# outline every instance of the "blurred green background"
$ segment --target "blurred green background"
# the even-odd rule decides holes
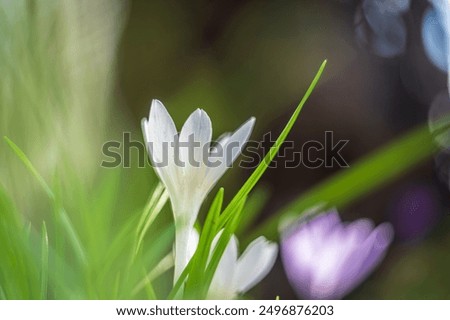
[[[368,46],[360,45],[355,36],[355,13],[361,5],[360,1],[321,0],[317,1],[183,1],[107,0],[55,1],[1,0],[0,6],[0,131],[24,151],[38,171],[57,193],[85,247],[91,265],[83,268],[82,278],[88,293],[75,285],[81,275],[68,267],[75,258],[69,252],[60,264],[61,278],[73,280],[73,287],[64,284],[48,293],[49,298],[130,298],[118,289],[129,281],[119,272],[127,263],[124,254],[128,247],[117,244],[143,208],[157,180],[151,167],[138,168],[138,152],[133,148],[131,168],[101,168],[103,144],[110,140],[120,140],[124,132],[130,132],[133,140],[142,141],[140,119],[147,116],[151,99],[156,98],[163,101],[179,127],[195,107],[204,108],[212,118],[215,139],[223,132],[233,130],[252,115],[258,120],[252,138],[258,140],[267,132],[278,134],[288,119],[322,61],[328,59],[327,70],[290,136],[299,147],[307,140],[323,141],[325,131],[333,131],[336,139],[350,140],[342,153],[350,168],[323,168],[269,169],[256,194],[265,201],[258,221],[270,216],[285,204],[339,171],[350,170],[357,160],[418,125],[426,124],[429,108],[435,96],[446,89],[446,76],[427,60],[421,43],[419,22],[427,1],[415,1],[405,16],[409,34],[404,52],[394,57],[380,57]],[[450,243],[448,211],[448,156],[441,152],[436,158],[431,157],[399,179],[340,210],[346,220],[369,216],[377,222],[391,221],[399,235],[382,266],[362,285],[348,297],[355,299],[450,299],[449,255]],[[12,200],[21,224],[28,225],[38,236],[42,220],[50,221],[53,209],[41,187],[5,143],[0,143],[0,185]],[[283,299],[296,298],[283,273],[281,263],[277,263],[270,275],[248,295],[256,298],[273,299],[277,294]],[[226,200],[230,198],[252,171],[234,167],[219,183],[227,189]],[[166,206],[154,229],[145,239],[150,248],[160,227],[171,223],[170,207]],[[34,298],[31,279],[23,291],[10,289],[8,297]],[[155,264],[170,247],[171,232],[167,231],[167,241],[152,252]],[[58,237],[58,224],[49,223],[48,238]],[[407,220],[417,221],[418,226],[404,229]],[[65,242],[55,240],[55,246],[64,252]],[[162,280],[153,285],[164,291],[167,284]],[[38,271],[34,268],[21,270],[25,276]],[[2,226],[6,231],[11,229],[5,217]],[[144,264],[137,269],[140,273],[152,263]],[[6,272],[1,279],[9,282]],[[53,281],[60,284],[59,275]]]

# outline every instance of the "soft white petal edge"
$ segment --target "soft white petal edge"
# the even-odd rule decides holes
[[[210,287],[208,291],[208,299],[232,299],[236,293],[235,291],[236,283],[234,282],[236,269],[236,265],[238,254],[238,242],[237,238],[233,235],[230,240],[220,260],[216,270],[213,277]],[[216,238],[212,247],[215,248],[217,241],[220,236],[221,232],[214,238]],[[213,251],[211,249],[211,254]]]
[[[249,245],[239,259],[237,263],[237,268],[235,276],[236,278],[237,288],[240,293],[246,292],[263,279],[271,270],[276,260],[278,252],[278,248],[277,244],[270,242],[264,237],[260,236],[251,243]]]
[[[174,150],[172,144],[175,140],[177,136],[177,131],[173,120],[164,106],[159,100],[153,99],[151,105],[148,119],[144,118],[142,119],[141,124],[147,151],[154,166],[155,170],[160,178],[166,186],[170,194],[175,192],[176,185],[178,185],[176,167],[172,165]],[[168,143],[167,154],[168,165],[164,167],[160,167],[154,164],[161,162],[164,158],[163,149],[163,143]]]
[[[193,158],[197,163],[203,164],[207,158],[207,154],[203,155],[203,151],[209,149],[209,145],[211,141],[212,135],[212,126],[211,121],[208,115],[205,111],[201,109],[197,109],[190,115],[184,124],[181,130],[179,137],[180,142],[186,143],[192,141],[199,142],[199,146],[194,148]],[[189,154],[190,148],[181,148],[180,152],[181,160],[185,162],[189,163]]]
[[[173,142],[177,134],[176,126],[164,105],[158,100],[154,99],[151,104],[148,121],[144,121],[144,134],[147,144],[147,148],[149,143],[153,144],[152,150],[150,150],[153,161],[161,161],[163,158],[162,150],[162,146],[164,142],[169,143]]]
[[[218,141],[222,148],[223,155],[221,159],[210,157],[211,163],[218,160],[220,161],[220,165],[214,168],[209,169],[205,179],[205,185],[208,190],[217,182],[236,159],[249,139],[255,123],[255,118],[253,117],[248,120],[231,135],[230,136],[226,135]],[[227,149],[229,145],[233,146],[236,142],[239,148],[232,148],[231,153],[231,157],[229,157]],[[216,146],[212,149],[217,149],[219,146]]]

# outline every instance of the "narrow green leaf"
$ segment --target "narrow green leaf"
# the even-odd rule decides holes
[[[208,247],[208,243],[210,246],[212,241],[208,241],[208,239],[212,240],[212,239],[217,232],[217,225],[220,214],[222,208],[224,195],[224,188],[220,188],[216,195],[215,199],[214,199],[206,218],[204,227],[202,231],[202,234],[199,241],[199,251],[200,249],[199,255],[204,262],[208,259],[210,248]]]
[[[153,268],[150,272],[146,273],[145,272],[145,277],[139,282],[133,290],[132,295],[136,295],[150,283],[155,279],[159,277],[171,268],[172,268],[174,264],[173,257],[173,253],[169,252],[158,264],[157,266]]]
[[[87,265],[87,259],[86,254],[84,248],[72,223],[67,213],[63,207],[59,207],[59,209],[57,212],[57,216],[63,228],[64,228],[72,246],[79,259],[83,265]]]
[[[217,231],[218,219],[222,208],[224,193],[224,189],[220,188],[214,200],[206,217],[205,224],[200,236],[199,243],[195,253],[192,258],[192,270],[186,283],[185,294],[189,297],[195,298],[195,296],[201,289],[202,281],[211,249],[212,242]]]
[[[149,197],[149,198],[145,206],[140,219],[138,225],[136,229],[136,234],[140,234],[151,211],[151,210],[155,205],[158,200],[161,196],[164,190],[164,187],[162,183],[158,183],[154,190]]]
[[[67,233],[71,244],[80,261],[84,264],[87,264],[87,260],[85,251],[83,246],[68,215],[59,200],[55,195],[55,194],[46,182],[44,178],[40,175],[24,152],[13,142],[9,138],[5,136],[4,138],[7,143],[18,157],[37,180],[48,196],[52,203],[54,208],[54,212],[60,223]]]
[[[49,254],[49,246],[48,235],[46,226],[45,221],[44,221],[42,225],[41,236],[41,285],[40,296],[42,300],[44,300],[48,299],[47,293],[48,291],[48,276]]]
[[[51,189],[45,181],[44,179],[38,172],[32,164],[31,162],[22,150],[12,141],[8,138],[9,137],[4,136],[4,139],[9,146],[24,164],[26,167],[32,174],[36,179],[43,189],[47,194],[49,198],[54,199],[54,194]]]
[[[156,188],[154,192],[148,202],[144,210],[137,228],[137,237],[134,254],[137,255],[139,251],[146,233],[151,225],[157,217],[166,203],[169,198],[168,192],[164,190],[164,188],[160,182]]]
[[[168,300],[172,300],[176,297],[178,296],[179,292],[191,269],[192,263],[192,259],[191,259],[183,271],[174,285],[167,298]]]
[[[221,215],[220,227],[224,226],[227,220],[231,218],[232,213],[240,201],[246,196],[247,196],[259,180],[277,154],[282,144],[287,137],[298,117],[303,107],[316,86],[323,72],[327,62],[326,59],[321,65],[318,71],[306,92],[287,124],[276,141],[262,161],[234,197]]]
[[[208,290],[210,286],[219,263],[233,234],[234,234],[238,224],[239,224],[242,212],[246,201],[246,197],[243,197],[236,208],[236,212],[234,212],[231,219],[224,228],[222,233],[216,245],[212,254],[205,273],[204,279],[202,283],[202,290],[199,298],[202,299],[206,297]]]
[[[145,288],[148,300],[158,300],[156,293],[151,282],[147,282]]]

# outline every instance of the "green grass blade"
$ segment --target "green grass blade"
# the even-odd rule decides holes
[[[4,136],[5,141],[23,163],[30,172],[36,179],[48,196],[50,198],[54,200],[55,196],[51,189],[44,179],[38,172],[32,164],[28,157],[25,154],[15,143],[8,138],[9,137]]]
[[[163,184],[159,184],[150,198],[144,210],[137,228],[137,234],[135,248],[134,253],[136,257],[141,247],[144,238],[148,230],[157,217],[168,200],[169,196],[168,192],[164,190]]]
[[[153,268],[150,272],[146,273],[145,274],[144,279],[141,280],[136,286],[133,290],[132,295],[136,295],[143,289],[150,284],[151,286],[152,281],[159,277],[173,267],[174,263],[173,258],[173,254],[174,253],[170,252],[162,259],[161,259],[157,266]],[[156,294],[155,296],[154,300],[155,298],[156,300]]]
[[[48,295],[48,278],[49,256],[49,246],[48,235],[46,226],[45,221],[44,221],[42,225],[41,236],[41,286],[40,295],[42,300],[46,300],[48,298],[47,293]]]
[[[145,290],[147,295],[147,299],[150,300],[156,300],[158,299],[156,293],[152,284],[151,280],[147,278],[147,280],[145,284]]]
[[[40,275],[39,270],[40,258],[38,249],[39,245],[39,241],[29,241],[26,237],[24,226],[19,213],[14,206],[10,198],[0,184],[0,282],[3,291],[3,295],[10,299],[39,299],[40,295]],[[35,251],[33,245],[33,244],[37,244]]]
[[[186,283],[185,294],[189,297],[195,298],[197,293],[201,290],[202,281],[210,253],[212,242],[217,231],[217,226],[220,213],[222,208],[224,193],[224,189],[220,188],[214,200],[206,217],[205,224],[200,236],[198,247],[192,259],[192,270]]]
[[[158,183],[154,190],[151,194],[145,206],[142,214],[137,227],[136,232],[138,234],[141,232],[144,227],[149,214],[151,213],[151,210],[155,205],[158,200],[161,196],[164,190],[164,186],[162,183]]]
[[[217,268],[229,242],[235,231],[240,221],[241,215],[246,202],[246,197],[244,197],[238,205],[235,212],[233,214],[231,219],[223,230],[223,231],[216,245],[212,254],[205,273],[204,278],[202,285],[202,290],[199,297],[201,299],[205,298]]]
[[[175,299],[178,295],[182,287],[184,282],[189,274],[192,264],[192,259],[191,259],[181,274],[177,281],[174,285],[172,289],[168,295],[167,299],[170,300],[171,300]]]
[[[84,248],[72,223],[67,213],[63,207],[58,208],[57,216],[59,219],[61,224],[66,231],[66,235],[67,235],[74,250],[82,264],[85,265],[87,264],[87,257]]]
[[[224,188],[220,188],[215,197],[206,218],[205,223],[199,242],[199,254],[202,258],[205,263],[209,254],[210,248],[206,246],[211,243],[212,239],[217,232],[218,225],[217,225],[220,214],[222,208],[224,196]]]
[[[364,158],[350,168],[342,170],[341,172],[315,187],[284,207],[255,229],[246,239],[246,244],[261,234],[271,239],[275,239],[277,235],[277,229],[281,219],[294,219],[310,208],[324,202],[331,206],[343,206],[381,187],[399,176],[409,169],[431,156],[436,150],[436,146],[433,142],[427,126],[422,126],[401,137]]]
[[[298,105],[290,119],[274,144],[270,149],[268,153],[249,178],[231,201],[221,216],[220,227],[224,226],[227,220],[231,218],[231,215],[235,210],[238,204],[243,198],[247,196],[259,180],[277,154],[282,144],[287,137],[298,117],[303,107],[315,88],[326,66],[327,60],[325,60],[321,65],[305,94]]]
[[[87,260],[85,251],[77,233],[76,232],[70,219],[62,205],[59,201],[55,194],[46,182],[44,178],[40,175],[24,152],[12,141],[6,136],[4,138],[7,143],[13,151],[37,180],[52,202],[54,207],[54,211],[61,225],[65,230],[69,238],[71,244],[80,261],[84,264],[87,264]]]

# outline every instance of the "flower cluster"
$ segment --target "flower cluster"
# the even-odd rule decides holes
[[[205,111],[198,109],[191,114],[178,134],[173,121],[163,104],[157,100],[153,100],[150,111],[149,118],[142,121],[142,126],[147,147],[153,163],[163,161],[164,153],[168,153],[168,161],[167,166],[159,167],[155,166],[156,171],[169,193],[175,220],[176,236],[174,252],[175,262],[174,280],[176,281],[188,263],[192,255],[198,241],[194,227],[201,205],[211,189],[226,171],[228,167],[237,157],[250,136],[255,120],[251,118],[233,133],[222,135],[216,146],[210,148],[209,154],[204,154],[204,145],[210,146],[212,135],[212,127],[210,119]],[[237,245],[234,237],[222,258],[212,286],[219,288],[218,291],[226,293],[222,297],[231,297],[235,295],[230,293],[242,292],[251,287],[252,281],[245,286],[237,285],[240,270],[253,273],[252,268],[248,269],[249,266],[245,253],[240,261],[236,261]],[[250,245],[248,251],[250,256],[267,256],[263,264],[267,266],[261,274],[267,274],[272,266],[277,251],[273,249],[273,245],[262,239],[257,241],[258,246]],[[225,268],[237,281],[226,280],[227,290],[220,283],[220,273]],[[222,152],[222,158],[218,158],[213,149],[220,146],[222,150],[228,150],[227,145],[235,144],[239,147],[231,149],[233,153]],[[220,165],[212,167],[207,165],[206,158],[214,156],[214,162],[219,162]],[[178,155],[185,167],[180,167],[175,160]],[[181,148],[183,142],[191,147]],[[190,158],[193,158],[198,166],[194,166]],[[227,265],[233,262],[233,267]],[[218,297],[216,293],[212,296]],[[193,143],[197,143],[194,148]]]
[[[224,135],[213,147],[211,143],[212,133],[211,121],[205,111],[198,109],[192,113],[178,133],[172,119],[163,104],[157,100],[153,100],[148,119],[143,119],[142,126],[148,152],[153,163],[160,163],[167,154],[167,166],[155,166],[156,172],[168,191],[174,216],[175,226],[174,265],[174,282],[176,282],[196,251],[199,243],[199,235],[194,226],[201,206],[209,192],[237,157],[251,134],[255,120],[251,118],[233,133]],[[385,223],[375,228],[370,220],[364,219],[348,224],[342,223],[336,211],[320,215],[313,219],[305,221],[283,233],[281,249],[283,263],[289,280],[300,296],[310,299],[333,299],[342,298],[367,277],[382,260],[393,237],[392,227]],[[278,252],[278,246],[261,236],[254,240],[239,257],[238,239],[233,235],[224,250],[211,281],[206,297],[212,299],[232,299],[249,290],[266,276],[274,265]],[[225,150],[232,142],[238,146],[230,153],[223,153],[218,158],[216,152],[218,148]],[[222,231],[216,234],[211,244],[211,252],[216,248]],[[215,161],[220,160],[219,166],[208,166],[208,160],[214,155]],[[177,159],[182,161],[183,166],[178,165]]]

